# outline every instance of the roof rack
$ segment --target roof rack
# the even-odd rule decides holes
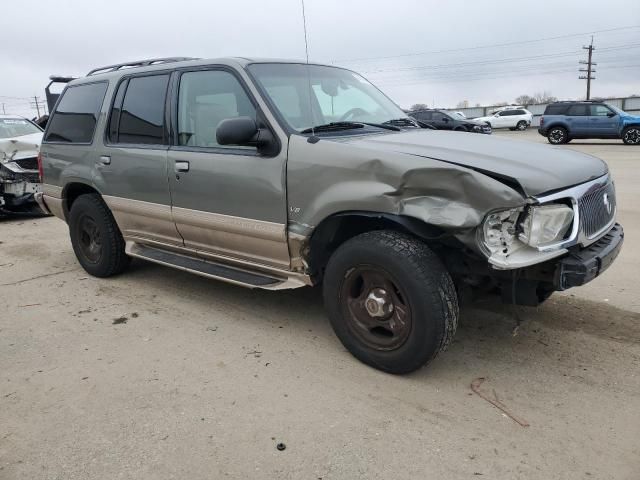
[[[88,72],[87,76],[94,75],[100,73],[104,73],[116,71],[125,68],[137,67],[168,63],[198,59],[193,57],[165,57],[163,58],[156,58],[117,64],[96,68]]]

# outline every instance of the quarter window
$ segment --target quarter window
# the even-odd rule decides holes
[[[222,120],[244,116],[256,119],[256,109],[240,83],[235,76],[228,72],[219,70],[207,71],[187,72],[182,75],[180,81],[178,104],[178,144],[182,146],[242,149],[256,150],[254,147],[225,146],[217,144],[216,135],[217,128]]]
[[[104,97],[108,86],[107,82],[102,82],[68,87],[64,92],[52,117],[48,127],[44,141],[49,142],[91,143]]]
[[[117,126],[117,138],[112,140],[118,143],[135,144],[156,144],[160,145],[165,143],[164,113],[166,92],[169,78],[168,74],[143,77],[136,77],[129,79],[120,109],[118,103],[118,97],[122,98],[121,90],[125,88],[122,83],[117,93],[110,123],[110,138],[113,133],[114,121]]]

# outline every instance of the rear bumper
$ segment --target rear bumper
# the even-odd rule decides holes
[[[595,243],[586,248],[574,251],[569,254],[558,261],[555,275],[554,284],[557,290],[565,290],[574,287],[583,285],[591,281],[604,272],[614,261],[621,250],[624,239],[624,232],[621,224],[615,224],[608,233]]]

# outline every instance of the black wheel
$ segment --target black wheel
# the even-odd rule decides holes
[[[622,134],[622,139],[625,144],[630,145],[640,145],[640,126],[630,126],[625,129]]]
[[[80,196],[73,202],[69,217],[69,227],[72,246],[79,262],[88,273],[97,277],[108,277],[122,272],[129,263],[130,259],[125,253],[125,244],[120,231],[109,209],[97,194],[86,194]]]
[[[549,143],[556,145],[563,144],[568,142],[568,133],[566,129],[562,127],[552,127],[547,133],[547,138]]]
[[[521,131],[523,131],[527,129],[528,127],[528,125],[526,121],[519,121],[516,126],[516,130]]]
[[[422,242],[408,235],[393,231],[376,231],[362,234],[347,241],[332,255],[326,268],[323,286],[324,301],[334,331],[342,343],[356,358],[369,365],[390,373],[401,374],[413,371],[426,364],[447,347],[455,333],[458,320],[458,305],[457,296],[451,277],[435,254]]]

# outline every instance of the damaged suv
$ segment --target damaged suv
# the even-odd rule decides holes
[[[25,118],[12,115],[0,115],[0,212],[32,212],[41,213],[34,199],[34,194],[39,188],[39,180],[37,156],[43,134],[42,129]]]
[[[249,288],[280,289],[322,284],[325,304],[334,330],[345,347],[361,361],[390,373],[408,373],[430,361],[451,342],[458,322],[458,296],[463,292],[481,290],[499,293],[505,302],[535,306],[555,292],[590,282],[611,264],[622,247],[623,229],[617,222],[614,184],[604,161],[581,153],[489,136],[423,129],[367,80],[352,71],[328,66],[241,58],[206,60],[168,58],[102,67],[67,85],[46,129],[42,150],[43,193],[36,196],[42,207],[68,222],[71,242],[79,263],[93,276],[106,277],[123,272],[132,256]]]

